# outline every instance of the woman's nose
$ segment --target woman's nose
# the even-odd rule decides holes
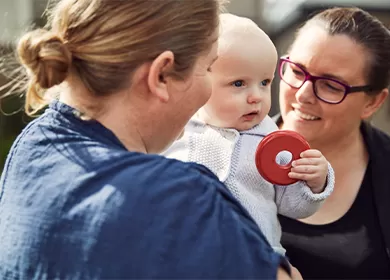
[[[310,81],[306,81],[297,91],[295,95],[298,102],[304,104],[313,104],[315,103],[317,99],[314,93],[313,82]]]

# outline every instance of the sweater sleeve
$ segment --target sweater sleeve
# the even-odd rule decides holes
[[[335,177],[333,167],[328,163],[327,183],[322,193],[313,193],[306,183],[307,182],[299,181],[291,185],[284,186],[274,185],[276,194],[275,200],[278,208],[278,213],[285,216],[295,219],[300,219],[308,217],[315,213],[319,208],[325,200],[332,192],[334,188]]]

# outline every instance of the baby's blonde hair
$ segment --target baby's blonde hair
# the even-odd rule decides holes
[[[257,36],[266,40],[270,43],[273,44],[271,40],[267,34],[252,20],[248,18],[239,16],[233,14],[227,13],[221,13],[220,16],[220,31],[219,42],[218,53],[222,53],[229,49],[233,44],[241,39],[245,40],[248,36]]]

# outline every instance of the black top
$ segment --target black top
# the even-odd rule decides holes
[[[372,188],[372,176],[369,164],[362,184],[354,203],[344,216],[338,220],[332,223],[324,225],[310,225],[286,217],[280,216],[280,221],[284,231],[282,239],[282,243],[286,250],[291,262],[301,273],[304,279],[320,278],[325,279],[390,279],[390,267],[388,263],[383,237],[380,231],[379,221],[376,212]]]
[[[370,232],[375,232],[381,235],[384,243],[383,245],[387,255],[387,265],[390,266],[390,189],[390,169],[389,165],[390,153],[390,137],[388,135],[366,122],[362,122],[361,130],[370,159],[370,164],[368,168],[371,178],[371,190],[369,190],[373,198],[373,200],[371,198],[367,199],[364,196],[364,200],[373,201],[374,206],[374,213],[376,216],[375,222],[369,224]],[[300,254],[299,258],[308,259],[311,253],[307,248],[301,248]],[[279,125],[282,121],[280,115],[278,115],[273,118]],[[327,249],[329,253],[340,254],[340,250],[335,251],[328,248]],[[359,247],[365,244],[355,243],[354,241],[353,246]],[[333,256],[333,262],[339,262],[338,257]],[[356,255],[348,255],[347,258],[355,259]],[[350,236],[344,234],[344,240],[350,239]],[[317,273],[316,278],[321,277],[321,273]],[[288,233],[287,229],[282,227],[282,230]],[[336,278],[344,278],[340,275],[337,275]],[[339,243],[339,246],[342,247],[343,243]],[[326,234],[325,230],[322,234]],[[345,249],[347,251],[351,254],[351,252]]]

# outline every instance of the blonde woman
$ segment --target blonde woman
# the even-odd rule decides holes
[[[60,84],[60,98],[50,103],[48,109],[19,135],[8,156],[0,184],[0,279],[65,279],[216,278],[249,278],[286,279],[288,268],[284,258],[274,253],[262,234],[248,214],[210,171],[196,164],[187,164],[156,155],[172,143],[177,138],[192,115],[208,100],[210,93],[209,68],[216,59],[219,0],[188,1],[168,0],[161,1],[61,0],[54,8],[48,29],[29,32],[18,43],[18,55],[28,74],[29,82],[26,94],[26,113],[35,113],[47,104],[46,90]]]

